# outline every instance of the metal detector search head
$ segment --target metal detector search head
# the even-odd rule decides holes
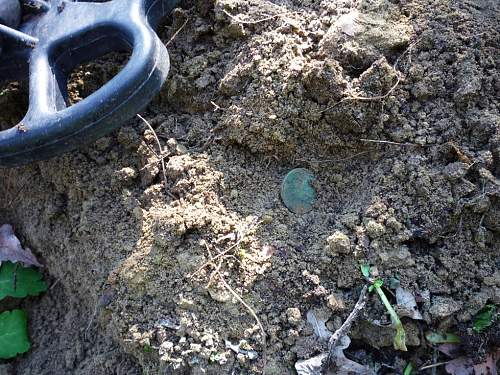
[[[59,0],[0,0],[0,81],[17,81],[29,79],[29,108],[23,120],[14,127],[0,132],[0,166],[14,166],[48,158],[76,148],[80,145],[94,141],[118,127],[145,107],[162,86],[169,70],[169,59],[167,50],[154,31],[161,18],[170,13],[178,0],[113,0],[105,2],[90,2]],[[81,64],[115,51],[130,51],[131,55],[129,61],[119,73],[97,91],[74,105],[68,105],[67,79],[72,70]]]

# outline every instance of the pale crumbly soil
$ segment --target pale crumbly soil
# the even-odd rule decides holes
[[[162,91],[143,114],[155,130],[165,150],[167,189],[165,193],[153,135],[139,119],[132,119],[117,132],[77,152],[25,167],[1,171],[0,221],[10,223],[44,263],[47,280],[57,285],[43,296],[28,303],[33,350],[4,368],[18,374],[208,374],[260,374],[265,363],[267,374],[292,374],[294,362],[326,350],[304,318],[311,308],[328,320],[327,327],[335,331],[349,313],[363,284],[358,264],[372,262],[386,280],[397,276],[403,287],[418,295],[425,324],[405,319],[410,354],[396,354],[391,348],[391,332],[369,323],[384,318],[383,310],[375,298],[352,334],[360,361],[390,365],[397,374],[422,342],[420,330],[429,325],[444,330],[467,322],[487,302],[499,303],[499,172],[500,144],[498,104],[498,4],[494,1],[310,1],[218,0],[183,3],[160,32],[165,42],[188,20],[184,28],[169,45],[172,66],[170,78]],[[293,167],[307,167],[315,173],[318,198],[313,211],[300,216],[290,213],[279,200],[281,178]],[[87,67],[90,74],[76,74],[71,89],[75,101],[114,72],[109,59]],[[228,289],[227,284],[255,311],[266,331],[266,360],[263,353],[262,335],[256,320]],[[221,279],[209,262],[207,243],[212,254],[229,249],[220,266]],[[256,358],[226,349],[226,340],[258,354]],[[348,15],[357,9],[357,23],[351,24]]]

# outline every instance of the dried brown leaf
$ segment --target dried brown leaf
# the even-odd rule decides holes
[[[496,365],[500,358],[500,348],[497,348],[487,356],[485,361],[478,364],[474,364],[473,360],[465,356],[460,357],[453,360],[446,364],[445,368],[449,375],[497,375],[497,365]]]

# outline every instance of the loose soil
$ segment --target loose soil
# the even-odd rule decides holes
[[[424,321],[404,320],[409,348],[406,354],[392,350],[392,330],[374,323],[387,321],[382,305],[375,296],[351,333],[353,358],[379,369],[379,374],[400,374],[407,360],[432,361],[432,351],[425,349],[422,331],[428,328],[461,332],[480,348],[499,346],[498,332],[482,339],[470,331],[470,318],[488,302],[500,304],[500,205],[499,26],[500,9],[498,1],[352,0],[206,0],[184,2],[158,31],[165,43],[186,23],[169,45],[172,68],[166,85],[143,114],[161,140],[166,168],[165,186],[154,135],[138,117],[129,121],[119,130],[92,145],[54,159],[14,169],[0,170],[0,223],[11,223],[25,245],[35,251],[52,288],[42,296],[22,303],[29,310],[32,351],[0,366],[0,374],[262,374],[293,374],[295,362],[327,350],[305,319],[309,310],[324,318],[331,332],[338,328],[354,306],[364,281],[358,265],[370,262],[386,282],[397,277],[402,287],[416,295]],[[281,180],[294,167],[308,167],[315,175],[318,198],[312,211],[297,216],[286,209],[279,198]],[[70,82],[72,101],[80,100],[116,73],[117,64],[109,57],[83,67]],[[0,126],[13,126],[22,114],[22,87],[12,83],[1,94]],[[265,345],[255,313],[266,331]],[[240,346],[238,355],[227,343]]]

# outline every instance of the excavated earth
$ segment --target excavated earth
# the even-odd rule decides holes
[[[154,133],[136,117],[102,140],[60,157],[18,168],[0,170],[0,224],[11,223],[22,242],[38,256],[50,288],[44,295],[20,303],[29,311],[32,351],[0,366],[1,374],[293,374],[295,363],[327,350],[305,317],[313,312],[334,332],[353,308],[364,282],[358,265],[371,262],[385,281],[399,280],[401,287],[415,295],[424,320],[403,319],[407,332],[408,353],[392,350],[392,329],[375,323],[387,321],[382,305],[374,296],[351,332],[353,357],[385,374],[400,374],[407,359],[432,360],[432,351],[425,352],[422,332],[429,327],[444,331],[470,325],[471,318],[487,303],[500,304],[500,151],[499,80],[500,8],[496,0],[198,0],[183,1],[158,32],[170,51],[172,65],[168,82],[143,114],[160,140],[165,168],[163,173]],[[280,200],[280,184],[288,171],[299,166],[314,172],[317,198],[312,210],[300,215],[290,212]],[[116,55],[85,65],[73,75],[68,88],[74,102],[90,94],[116,73],[126,57]],[[26,101],[24,85],[10,83],[0,93],[0,127],[14,126],[22,116]],[[479,340],[471,352],[485,350],[484,341]]]

